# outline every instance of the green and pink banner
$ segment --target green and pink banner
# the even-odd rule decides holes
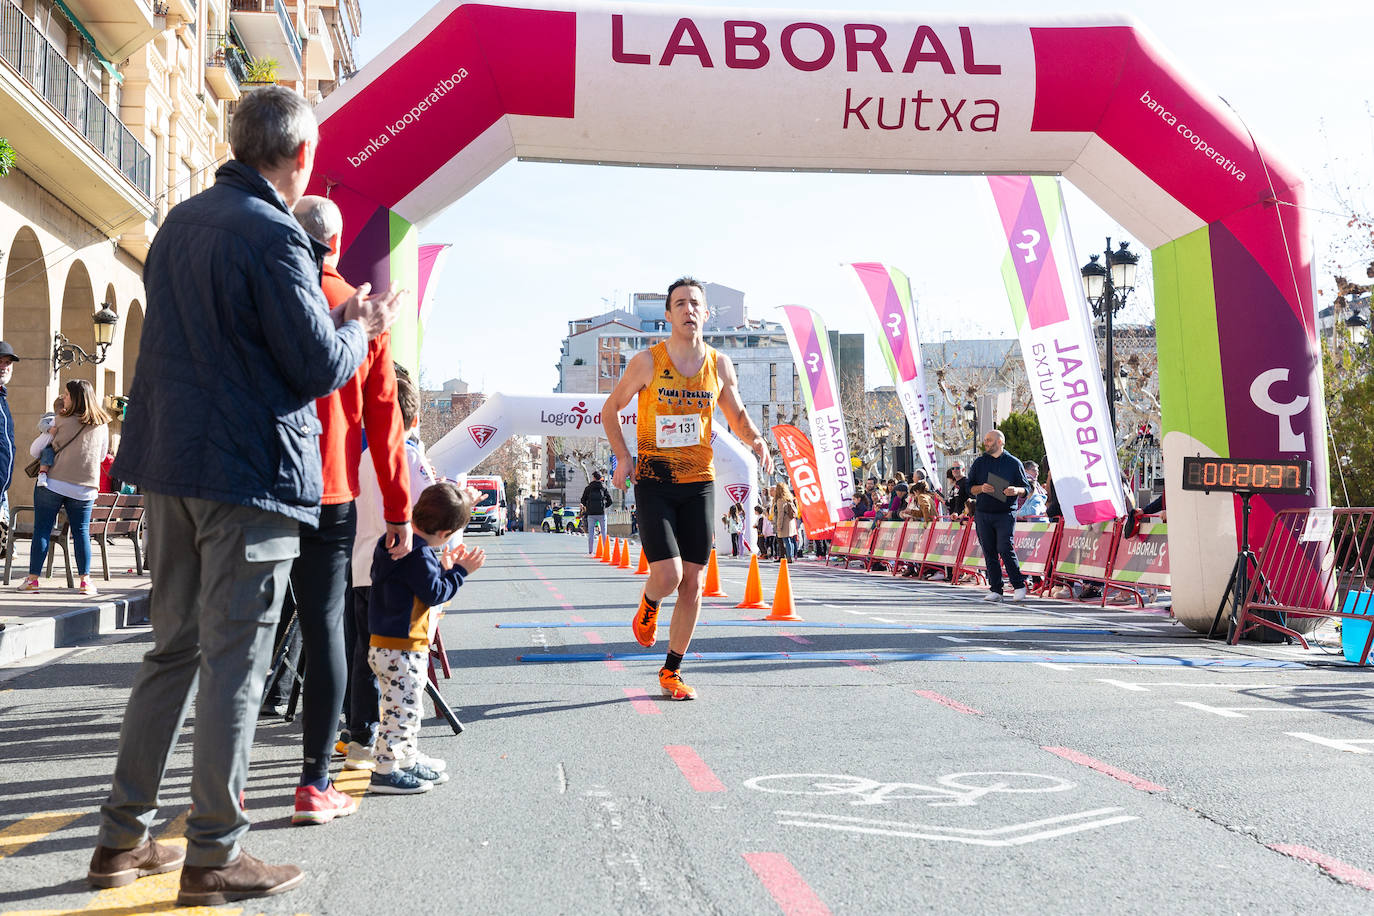
[[[785,328],[802,385],[821,486],[829,512],[830,522],[853,518],[852,499],[854,488],[847,438],[827,331],[820,316],[811,309],[800,306],[783,306]]]
[[[918,327],[916,322],[909,279],[902,271],[878,263],[867,262],[852,264],[871,302],[870,314],[877,331],[877,339],[909,426],[919,459],[930,481],[938,481],[933,426],[927,403]]]
[[[988,180],[1008,241],[1008,253],[1003,259],[1002,274],[1018,333],[1057,495],[1066,518],[1081,525],[1117,518],[1125,513],[1120,470],[1099,360],[1086,302],[1071,267],[1075,263],[1068,241],[1067,222],[1057,181],[1050,177],[989,176]]]

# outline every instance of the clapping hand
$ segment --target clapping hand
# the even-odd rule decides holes
[[[470,575],[478,570],[484,564],[486,556],[484,549],[460,544],[456,547],[445,549],[440,558],[442,568],[448,570],[456,566],[461,567],[465,574]]]

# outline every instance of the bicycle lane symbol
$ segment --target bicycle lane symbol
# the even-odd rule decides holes
[[[1058,793],[1075,789],[1076,783],[1058,777],[1032,773],[995,771],[954,773],[937,777],[935,786],[918,783],[886,783],[865,777],[833,774],[777,774],[754,777],[745,782],[746,787],[760,792],[803,796],[848,797],[849,806],[882,806],[902,802],[922,801],[931,808],[974,807],[989,796]],[[993,847],[1021,845],[1135,820],[1136,816],[1124,814],[1121,807],[1090,810],[990,828],[972,828],[802,811],[777,810],[778,824],[803,827]]]

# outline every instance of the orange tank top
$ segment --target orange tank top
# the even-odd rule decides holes
[[[639,393],[637,419],[638,462],[635,478],[636,482],[691,483],[714,480],[712,420],[721,386],[717,370],[717,351],[708,345],[701,369],[693,376],[684,376],[675,367],[664,343],[658,343],[649,350],[653,360],[653,380]]]

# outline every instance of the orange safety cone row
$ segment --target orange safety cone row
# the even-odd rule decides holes
[[[612,542],[608,535],[605,540],[605,549],[602,557],[600,561],[609,565],[612,561]]]
[[[750,566],[746,582],[744,598],[735,608],[758,609],[770,609],[770,605],[762,600],[762,592],[757,554],[751,554]]]
[[[610,560],[610,565],[614,568],[619,566],[621,561],[622,545],[622,540],[616,537],[613,541],[613,547]]]
[[[630,560],[631,546],[629,541],[626,539],[622,542],[623,546],[619,563],[616,568],[628,570],[631,568]]]
[[[607,556],[606,549],[606,537],[603,532],[596,540],[596,545],[595,560],[604,562]]]
[[[703,593],[703,597],[729,597],[721,589],[720,584],[716,549],[711,550],[706,573],[706,578]]]
[[[787,561],[784,557],[780,563],[779,572],[773,599],[772,612],[764,619],[772,621],[798,621],[803,619],[795,615],[790,585],[790,578]]]
[[[635,571],[635,575],[647,575],[649,572],[649,565],[642,546],[641,547],[638,566]]]

